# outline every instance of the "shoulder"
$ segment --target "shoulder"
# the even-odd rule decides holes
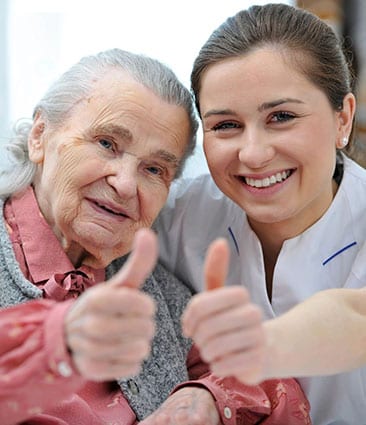
[[[178,180],[174,181],[170,189],[169,196],[167,202],[167,206],[170,207],[176,206],[178,204],[192,201],[193,200],[198,197],[208,198],[219,198],[223,197],[223,195],[216,185],[210,174],[203,174],[197,177],[185,178],[179,178]]]
[[[169,228],[181,220],[187,221],[191,224],[192,222],[197,224],[197,226],[201,227],[200,221],[204,221],[205,225],[212,222],[220,221],[226,216],[238,213],[242,215],[241,209],[230,199],[223,194],[209,174],[205,174],[192,178],[183,178],[175,181],[170,190],[168,199],[157,219],[156,226]],[[206,213],[210,210],[210,214]]]
[[[17,304],[31,299],[40,298],[42,294],[41,290],[26,279],[23,274],[15,257],[12,245],[8,233],[5,222],[3,211],[5,199],[0,197],[0,207],[2,212],[2,216],[0,220],[0,305],[4,307],[10,305]]]
[[[343,232],[346,232],[353,240],[357,241],[358,250],[359,252],[355,264],[352,269],[355,275],[365,277],[364,267],[366,256],[366,193],[366,170],[349,158],[344,157],[344,175],[339,190],[340,194],[336,212],[342,218],[343,226]],[[342,230],[338,229],[338,234]]]
[[[353,160],[343,155],[344,170],[344,174],[342,182],[344,181],[347,184],[348,180],[352,180],[353,182],[358,181],[361,186],[366,185],[366,172],[365,168],[362,167]]]
[[[359,165],[351,159],[344,156],[344,171],[342,180],[339,189],[345,199],[347,200],[349,209],[352,211],[352,215],[357,214],[358,217],[360,213],[361,215],[366,217],[364,213],[366,206],[366,170]]]

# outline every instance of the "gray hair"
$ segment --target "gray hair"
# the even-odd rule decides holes
[[[190,135],[189,142],[178,171],[176,177],[180,175],[186,160],[193,152],[196,144],[196,135],[198,127],[198,122],[191,93],[178,79],[171,69],[157,60],[146,56],[129,52],[116,48],[83,58],[62,75],[49,89],[44,96],[34,108],[33,119],[39,111],[45,116],[49,125],[54,129],[60,128],[70,114],[73,106],[90,95],[96,81],[101,79],[105,74],[106,70],[113,68],[121,69],[126,72],[134,79],[152,91],[163,100],[171,104],[183,107],[187,113],[190,121]],[[32,182],[37,166],[29,160],[27,141],[32,125],[32,120],[21,120],[14,126],[14,137],[0,148],[0,196],[7,196],[23,189]]]

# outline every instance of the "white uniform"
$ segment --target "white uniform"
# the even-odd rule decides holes
[[[209,243],[218,237],[224,237],[229,241],[231,248],[230,270],[227,285],[242,284],[249,289],[252,300],[262,307],[265,317],[271,318],[281,314],[318,291],[331,288],[360,288],[366,285],[366,171],[349,159],[344,158],[344,174],[335,198],[324,216],[302,234],[284,242],[274,271],[272,299],[270,304],[267,295],[262,250],[258,239],[250,227],[243,210],[223,195],[209,176],[204,175],[194,179],[177,182],[172,189],[169,199],[156,224],[159,236],[162,261],[183,280],[191,284],[196,291],[203,290],[203,261]],[[314,425],[366,425],[366,367],[351,372],[326,377],[304,378],[299,379],[311,405],[311,417]]]

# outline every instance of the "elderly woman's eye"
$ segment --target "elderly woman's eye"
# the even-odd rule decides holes
[[[159,176],[160,175],[163,173],[162,169],[159,167],[153,166],[149,166],[151,167],[147,167],[147,171],[151,174]]]
[[[114,147],[113,142],[110,141],[106,139],[99,139],[98,142],[102,147],[109,150],[113,150]]]

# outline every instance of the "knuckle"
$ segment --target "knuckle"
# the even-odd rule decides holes
[[[136,363],[132,363],[127,366],[124,365],[122,368],[121,374],[124,375],[134,376],[139,374],[141,370],[141,363],[139,362],[134,362]]]
[[[104,335],[105,331],[105,328],[102,323],[102,318],[97,316],[93,314],[90,314],[84,321],[84,325],[83,330],[86,335],[96,337],[100,335]]]
[[[146,357],[150,354],[151,348],[151,346],[150,341],[142,340],[137,342],[137,349],[141,356],[141,358],[145,358]]]
[[[238,303],[248,303],[248,302],[250,298],[247,289],[241,286],[232,286],[234,287],[229,287],[224,289],[230,290],[230,294],[237,302]]]
[[[196,318],[194,317],[199,316],[199,312],[201,311],[202,303],[202,297],[200,297],[204,294],[198,294],[193,297],[188,304],[186,310],[186,316],[189,317],[191,318],[189,319]]]
[[[83,356],[79,355],[75,357],[74,356],[74,361],[80,374],[85,377],[89,379],[93,377],[94,377],[98,376],[97,369],[94,362],[89,359],[90,358]]]
[[[249,312],[252,316],[252,317],[258,321],[262,321],[263,317],[263,315],[262,310],[258,306],[254,304],[250,304],[248,307]]]
[[[203,360],[208,363],[210,363],[214,360],[213,359],[211,355],[210,349],[207,347],[205,346],[200,349],[200,353],[202,360]]]
[[[79,338],[79,341],[76,348],[77,352],[82,355],[85,359],[90,358],[89,353],[93,353],[97,351],[98,347],[88,338]]]
[[[149,321],[147,326],[147,330],[146,334],[150,342],[154,337],[156,332],[156,326],[154,321]]]
[[[205,323],[203,322],[202,322],[197,325],[194,335],[194,339],[197,346],[202,346],[204,343],[206,339],[207,327]]]

